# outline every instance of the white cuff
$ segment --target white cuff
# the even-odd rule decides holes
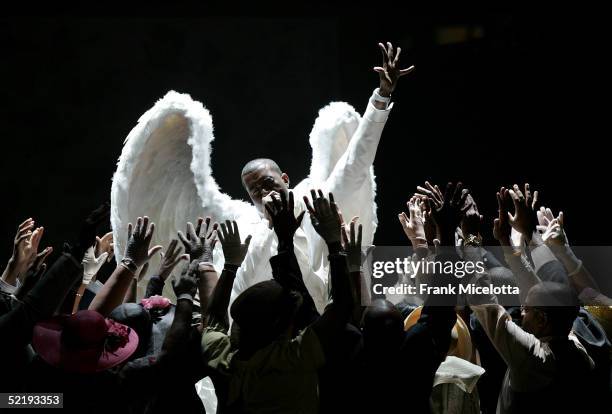
[[[391,97],[384,97],[379,94],[379,88],[376,88],[373,93],[373,99],[376,101],[382,102],[388,105],[390,103],[391,99]]]
[[[8,283],[1,279],[0,280],[0,291],[5,293],[8,294],[14,294],[16,291],[18,287],[19,286],[14,286]]]

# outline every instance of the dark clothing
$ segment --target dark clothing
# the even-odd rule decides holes
[[[26,295],[21,302],[3,297],[1,306],[5,313],[0,316],[0,353],[3,359],[3,373],[0,377],[0,388],[3,392],[22,391],[25,378],[25,368],[31,355],[29,344],[32,339],[34,325],[38,322],[51,317],[64,300],[69,289],[82,275],[82,265],[67,252],[59,257],[30,291]]]
[[[456,320],[456,313],[452,307],[429,307],[425,306],[416,324],[407,331],[400,349],[394,350],[388,349],[385,356],[379,353],[372,355],[365,351],[361,358],[359,379],[361,384],[354,396],[358,401],[358,413],[393,413],[397,412],[424,413],[430,412],[430,398],[435,372],[445,357],[450,343],[450,332]]]

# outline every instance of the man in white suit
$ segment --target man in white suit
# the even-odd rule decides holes
[[[306,210],[302,199],[312,188],[322,189],[324,193],[333,193],[337,204],[347,217],[361,213],[361,220],[364,226],[364,245],[371,244],[377,223],[374,200],[375,187],[372,166],[382,132],[392,106],[390,99],[400,77],[411,72],[414,66],[404,69],[399,68],[400,48],[394,49],[390,42],[386,46],[380,43],[383,59],[383,66],[373,68],[380,76],[380,85],[372,94],[365,112],[346,149],[326,176],[306,179],[292,190],[295,196],[295,216]],[[276,253],[276,238],[269,226],[265,206],[272,201],[270,197],[289,192],[290,179],[273,160],[261,158],[250,161],[244,166],[241,176],[243,185],[262,218],[258,223],[252,223],[255,228],[248,255],[237,273],[232,292],[232,301],[244,290],[255,283],[271,278],[270,257]],[[320,313],[328,302],[327,269],[327,254],[325,244],[315,232],[309,220],[303,220],[295,236],[295,251],[304,281]]]

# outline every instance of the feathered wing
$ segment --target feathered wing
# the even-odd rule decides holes
[[[185,230],[187,220],[195,223],[198,217],[210,216],[215,220],[236,219],[246,231],[240,233],[246,235],[252,222],[257,222],[257,212],[251,204],[238,200],[234,200],[222,193],[212,175],[210,158],[211,144],[214,139],[212,119],[208,110],[199,102],[192,99],[189,95],[170,91],[142,116],[127,137],[113,179],[111,193],[111,222],[115,244],[115,253],[118,260],[122,259],[127,240],[127,227],[129,222],[134,223],[137,217],[146,215],[157,225],[151,245],[160,244],[166,247],[170,240],[177,237],[177,230]],[[215,265],[222,267],[223,255],[219,248]],[[158,259],[152,264],[151,269],[156,269]],[[172,292],[165,292],[172,298]]]
[[[361,121],[361,115],[350,105],[343,102],[333,102],[320,110],[309,137],[309,141],[312,149],[312,161],[309,176],[296,187],[296,192],[303,193],[311,188],[325,187],[325,182],[329,177],[338,161],[346,151],[351,140]],[[357,193],[353,194],[353,202],[339,206],[343,214],[344,219],[348,222],[353,216],[359,216],[360,221],[363,225],[363,245],[372,244],[377,225],[375,195],[376,187],[373,167],[369,167],[367,178]]]

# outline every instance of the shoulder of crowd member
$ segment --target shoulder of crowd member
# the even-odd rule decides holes
[[[236,351],[232,348],[232,343],[226,329],[220,324],[213,324],[204,328],[201,339],[201,349],[203,362],[211,369],[218,373],[225,374],[229,373],[231,360]]]

